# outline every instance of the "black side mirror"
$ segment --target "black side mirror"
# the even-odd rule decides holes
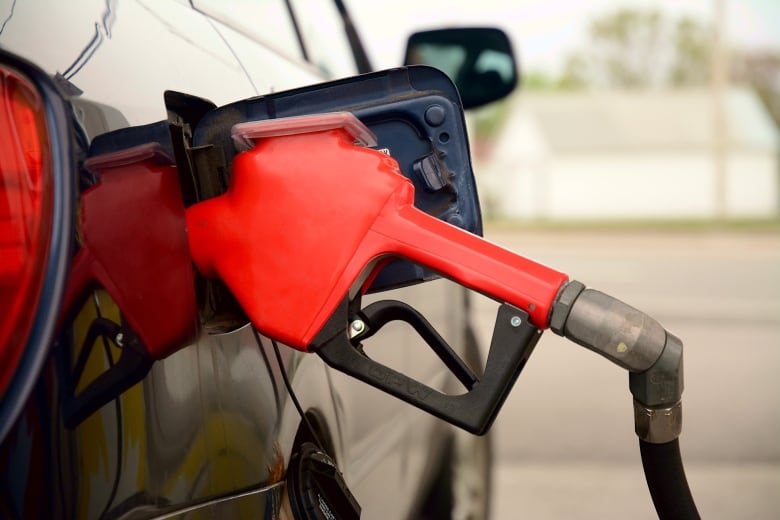
[[[459,90],[463,107],[467,109],[482,106],[505,97],[515,89],[519,81],[516,63],[509,38],[504,31],[494,28],[454,28],[417,32],[411,35],[408,42],[404,61],[404,65],[423,64],[434,66],[449,75]]]

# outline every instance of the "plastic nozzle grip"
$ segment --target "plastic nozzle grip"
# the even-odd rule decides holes
[[[414,187],[401,173],[397,161],[380,152],[355,145],[353,135],[341,128],[260,139],[252,150],[239,154],[233,162],[228,193],[190,207],[186,212],[191,254],[198,269],[207,276],[218,276],[226,283],[258,330],[297,349],[306,350],[346,295],[364,282],[381,257],[400,256],[433,269],[463,285],[527,311],[534,325],[546,329],[553,300],[567,279],[566,275],[520,256],[487,241],[441,221],[413,207]]]
[[[138,334],[149,355],[155,359],[162,359],[188,344],[198,333],[197,305],[193,281],[194,275],[189,254],[185,225],[185,212],[176,168],[157,143],[152,143],[129,149],[93,157],[86,161],[85,166],[99,177],[99,183],[82,193],[79,213],[80,229],[83,242],[71,265],[60,321],[78,310],[80,303],[96,285],[105,288],[122,311],[123,320]]]
[[[191,206],[186,214],[191,256],[201,274],[220,277],[236,298],[255,327],[263,333],[299,350],[308,350],[309,344],[374,256],[360,246],[377,213],[403,177],[398,173],[395,161],[382,153],[354,145],[352,135],[341,129],[298,134],[263,139],[251,150],[238,154],[232,164],[230,186],[225,194]],[[357,272],[347,271],[349,266],[359,266]]]
[[[396,192],[397,198],[389,202],[370,230],[376,243],[374,247],[378,250],[383,249],[389,254],[399,255],[426,266],[463,285],[501,302],[508,303],[527,312],[532,323],[543,330],[548,327],[551,308],[558,291],[568,278],[565,274],[521,256],[482,238],[433,217],[412,206],[413,194],[409,183],[409,193]]]

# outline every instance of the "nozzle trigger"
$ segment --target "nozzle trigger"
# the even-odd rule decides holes
[[[480,435],[488,431],[539,339],[541,331],[530,322],[528,313],[507,304],[501,305],[498,311],[489,354],[483,375],[478,378],[416,310],[399,302],[388,301],[370,305],[364,311],[350,312],[350,302],[346,297],[326,325],[315,338],[309,350],[316,352],[330,366],[472,433]],[[365,354],[360,341],[379,332],[383,325],[396,320],[405,321],[413,326],[467,389],[464,393],[455,395],[446,394],[374,360]],[[350,323],[359,316],[368,323],[367,331],[350,339]]]

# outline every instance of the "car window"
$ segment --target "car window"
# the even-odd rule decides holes
[[[303,51],[286,0],[232,0],[228,2],[221,0],[194,0],[193,6],[210,17],[259,42],[289,57],[303,60]]]
[[[359,73],[345,27],[343,18],[334,0],[291,0],[298,27],[304,42],[307,59],[327,77],[332,78],[349,76]]]

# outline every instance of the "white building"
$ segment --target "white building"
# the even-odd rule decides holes
[[[488,160],[475,165],[484,212],[488,215],[512,219],[647,219],[710,218],[718,215],[713,98],[708,90],[680,90],[637,92],[521,92],[509,102],[509,119]],[[724,217],[755,218],[776,217],[780,212],[780,134],[757,97],[748,89],[733,89],[726,95],[727,139],[726,143]]]

